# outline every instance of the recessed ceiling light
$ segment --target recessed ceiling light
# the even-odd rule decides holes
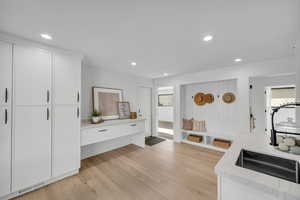
[[[168,76],[168,73],[163,73],[163,76]]]
[[[52,36],[51,36],[48,34],[43,33],[45,34],[40,34],[42,38],[49,40],[52,40]]]
[[[243,60],[240,58],[236,58],[235,57],[234,62],[241,62]]]
[[[213,36],[211,35],[206,35],[203,39],[203,41],[207,42],[212,40],[213,38]]]
[[[138,64],[135,62],[131,62],[131,66],[136,66]]]

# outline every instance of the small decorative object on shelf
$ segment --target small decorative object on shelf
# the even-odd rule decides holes
[[[96,109],[94,112],[93,110],[92,117],[92,122],[93,124],[97,124],[103,122],[102,117],[101,119],[102,113],[97,111]]]
[[[213,144],[215,146],[227,149],[231,146],[231,141],[219,139],[214,139]]]
[[[130,119],[137,119],[137,112],[131,112],[130,115]]]
[[[206,103],[210,104],[214,102],[214,95],[210,93],[204,95],[204,99],[205,103]]]
[[[200,92],[201,93],[197,93],[194,97],[194,100],[195,104],[201,106],[206,104],[204,103],[206,103],[204,98],[205,94]]]
[[[186,130],[193,130],[193,119],[189,120],[185,119],[183,119],[183,129]]]
[[[207,131],[206,126],[205,120],[200,120],[202,121],[197,120],[193,120],[193,131],[201,132],[205,132]]]
[[[187,140],[194,142],[201,143],[203,139],[203,137],[202,136],[194,135],[188,135]]]
[[[118,103],[117,101],[118,108],[118,112],[120,119],[130,119],[131,114],[130,111],[130,106],[129,102],[123,101],[119,101]]]
[[[224,96],[222,98],[224,102],[229,104],[234,102],[235,100],[235,95],[233,93],[229,92],[222,95]]]

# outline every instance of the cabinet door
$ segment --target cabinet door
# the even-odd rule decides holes
[[[14,46],[14,59],[15,81],[15,97],[16,105],[45,105],[50,104],[51,72],[51,53],[47,51],[41,49],[25,47],[21,46]]]
[[[14,150],[13,173],[13,191],[15,191],[29,187],[42,182],[50,178],[51,176],[51,115],[50,117],[51,111],[49,107],[43,106],[17,106],[15,109],[15,120],[14,143]]]
[[[6,195],[10,193],[11,176],[11,115],[10,108],[8,107],[1,107],[0,105],[0,196],[2,196]]]
[[[54,120],[53,143],[53,175],[56,176],[62,175],[66,173],[80,168],[80,124],[79,107],[70,105],[72,106],[56,106],[54,109]]]
[[[81,76],[81,59],[72,55],[54,53],[53,57],[54,77],[54,94],[55,92],[54,98],[55,104],[63,105],[78,104],[80,103],[80,98]]]
[[[0,106],[3,105],[9,105],[11,101],[11,94],[12,76],[12,48],[10,44],[6,43],[4,43],[0,41]]]

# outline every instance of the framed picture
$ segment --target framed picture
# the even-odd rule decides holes
[[[93,110],[95,111],[102,112],[102,120],[119,119],[118,104],[117,102],[119,102],[123,100],[123,91],[120,89],[107,88],[99,87],[94,87],[92,88],[93,100]]]
[[[130,106],[129,102],[119,101],[121,102],[117,102],[118,104],[118,111],[120,119],[129,119],[130,117]]]

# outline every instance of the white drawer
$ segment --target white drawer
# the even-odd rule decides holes
[[[136,123],[132,123],[124,124],[120,125],[121,133],[123,135],[135,134],[140,132],[144,132],[144,123],[140,122],[134,122]]]
[[[144,124],[143,122],[135,122],[133,123],[128,123],[111,126],[100,127],[98,128],[93,128],[83,129],[81,132],[81,146],[85,146],[86,145],[95,143],[109,140],[128,135],[139,133],[143,133],[145,129]]]
[[[107,127],[103,127],[87,129],[81,131],[81,146],[108,140],[109,140],[114,138],[118,136],[116,135],[119,131],[119,127],[117,126],[111,126]]]

